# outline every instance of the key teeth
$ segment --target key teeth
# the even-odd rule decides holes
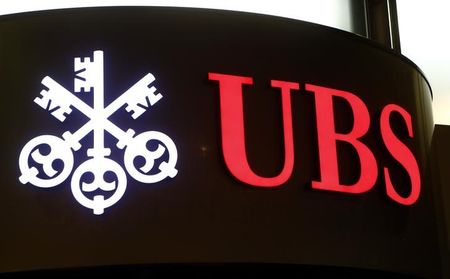
[[[45,76],[41,81],[41,84],[45,86],[48,89],[49,88],[52,81],[52,80],[49,76]]]
[[[61,122],[64,122],[67,116],[72,112],[71,105],[68,101],[63,98],[61,92],[58,90],[61,90],[60,85],[51,79],[51,78],[47,76],[42,79],[41,83],[47,88],[40,91],[40,95],[34,99],[35,103],[45,110],[49,111],[51,114]]]
[[[150,73],[149,73],[144,77],[148,84],[149,86],[150,84],[151,83],[155,81],[155,76]]]
[[[42,108],[46,110],[50,103],[50,93],[49,91],[51,87],[51,78],[47,76],[42,79],[41,84],[45,86],[46,89],[41,90],[39,94],[41,96],[35,98],[34,101],[37,104]]]
[[[79,93],[88,93],[92,94],[94,90],[94,87],[92,86],[86,85],[86,81],[85,81],[75,78],[74,81],[74,92]]]
[[[48,91],[46,90],[42,90],[40,93],[41,97],[37,97],[34,99],[34,103],[35,103],[41,107],[42,108],[46,110],[49,102],[49,98],[45,96]]]
[[[98,79],[102,79],[103,63],[103,51],[94,51],[92,57],[75,57],[74,62],[74,70],[76,74],[74,80],[74,91],[78,93],[83,92],[82,90],[87,93],[93,93],[92,87],[98,82]]]
[[[86,69],[85,65],[90,63],[94,62],[93,59],[91,61],[91,57],[87,56],[89,57],[75,57],[74,60],[74,70],[76,71],[80,71],[84,69]]]
[[[51,113],[51,114],[61,122],[64,122],[66,118],[65,111],[64,111],[61,109],[57,109],[57,110]]]
[[[142,115],[146,110],[146,109],[139,107],[136,108],[132,111],[134,111],[132,115],[132,118],[135,119],[136,119]]]
[[[144,113],[147,110],[137,105],[129,105],[125,107],[126,111],[132,114],[133,115],[131,115],[133,119],[136,119]]]
[[[69,107],[71,106],[61,106],[57,107],[54,107],[57,109],[51,113],[51,114],[61,122],[64,122],[68,114],[69,115],[72,111],[73,110]]]
[[[150,88],[146,87],[139,90],[135,88],[135,93],[133,101],[129,101],[127,106],[125,107],[126,111],[132,113],[132,119],[136,119],[142,115],[149,107],[157,103],[163,96],[162,94],[156,92],[156,88],[153,86]],[[145,83],[140,82],[139,85],[142,87]]]
[[[156,88],[152,86],[153,87],[149,89],[151,90],[154,89],[154,93],[148,95],[147,98],[151,106],[152,106],[158,102],[163,96],[161,93],[157,92],[156,93]]]
[[[69,115],[72,111],[69,104],[69,106],[56,106],[52,104],[51,99],[48,95],[49,95],[49,92],[45,90],[42,90],[40,94],[41,94],[41,97],[36,97],[34,100],[35,103],[45,110],[53,112],[50,113],[61,122],[64,122],[68,114]],[[53,111],[52,110],[54,109],[57,109]]]

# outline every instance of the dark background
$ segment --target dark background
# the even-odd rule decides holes
[[[1,272],[102,265],[164,263],[274,263],[337,266],[396,272],[432,278],[438,276],[440,267],[433,192],[429,181],[428,154],[433,126],[430,89],[422,74],[411,62],[362,38],[342,31],[294,20],[232,12],[166,8],[101,8],[32,13],[0,17],[0,71],[1,137],[0,194],[0,268]],[[149,71],[157,78],[154,84],[164,97],[135,121],[123,108],[111,118],[124,130],[132,128],[139,133],[150,130],[160,131],[172,138],[178,149],[177,177],[154,184],[141,184],[128,176],[127,190],[123,198],[101,216],[96,216],[72,197],[69,179],[57,187],[45,189],[19,183],[18,159],[21,148],[32,138],[45,134],[60,136],[66,130],[75,131],[87,120],[75,110],[63,124],[32,101],[43,88],[40,82],[46,74],[69,89],[73,88],[73,57],[92,55],[93,50],[103,50],[105,62],[105,103],[111,102]],[[370,147],[377,159],[379,172],[378,182],[371,191],[361,195],[347,195],[310,189],[310,181],[320,179],[313,94],[304,90],[305,82],[355,93],[367,104],[371,117],[371,128],[362,141]],[[254,77],[254,86],[244,86],[244,101],[248,159],[255,172],[264,176],[275,176],[283,165],[283,153],[280,91],[270,87],[270,79],[300,82],[301,90],[292,92],[295,162],[293,174],[287,183],[278,188],[263,189],[246,186],[232,177],[227,170],[221,153],[218,82],[208,80],[208,71]],[[392,168],[394,179],[404,193],[409,192],[409,178],[400,165],[393,160],[382,143],[378,122],[382,108],[389,103],[399,104],[413,116],[414,140],[407,139],[406,128],[401,118],[393,117],[392,126],[413,151],[421,166],[422,190],[418,202],[410,207],[399,205],[387,197],[381,170],[386,166]],[[353,148],[344,144],[338,144],[341,181],[350,185],[358,179],[358,161]],[[350,131],[353,121],[348,105],[343,101],[335,100],[336,126],[339,132]],[[75,157],[75,168],[87,159],[85,151],[93,142],[89,135]],[[106,142],[113,152],[111,157],[123,166],[123,153],[115,148],[115,140],[107,136]]]

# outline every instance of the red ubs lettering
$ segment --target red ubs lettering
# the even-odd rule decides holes
[[[347,193],[357,194],[366,192],[373,188],[378,178],[378,169],[376,159],[369,147],[359,140],[366,134],[370,127],[370,115],[366,105],[357,95],[348,92],[310,84],[306,84],[304,89],[314,94],[316,113],[320,171],[320,181],[312,181],[312,188],[317,189]],[[219,85],[221,117],[222,150],[226,165],[233,176],[242,182],[257,187],[278,187],[285,183],[291,176],[294,164],[294,149],[291,104],[291,91],[299,89],[299,84],[294,82],[271,80],[271,86],[281,90],[284,142],[284,165],[280,173],[273,177],[263,177],[253,172],[249,165],[246,154],[245,141],[242,90],[243,85],[253,85],[252,77],[247,77],[215,73],[209,73],[209,80],[218,81]],[[391,155],[406,171],[410,179],[411,191],[407,197],[401,196],[395,189],[390,177],[390,171],[388,167],[383,168],[387,195],[396,202],[405,205],[410,205],[416,202],[420,194],[421,182],[420,173],[416,158],[409,148],[395,135],[390,125],[390,117],[392,113],[398,113],[404,121],[407,127],[409,137],[413,139],[413,133],[411,115],[403,108],[394,104],[388,104],[382,110],[380,120],[381,135],[386,149]],[[339,181],[338,158],[336,142],[344,142],[351,145],[355,150],[359,159],[360,169],[359,179],[352,185],[344,185]],[[354,123],[351,131],[345,134],[336,132],[333,107],[333,98],[340,98],[349,104],[353,114]]]

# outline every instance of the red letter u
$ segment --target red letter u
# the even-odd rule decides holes
[[[221,116],[222,140],[222,146],[225,163],[232,174],[239,180],[252,186],[265,187],[274,187],[279,186],[287,181],[292,173],[294,161],[294,153],[292,123],[290,89],[298,90],[300,84],[289,82],[271,80],[271,86],[281,88],[283,118],[284,140],[285,159],[283,168],[280,174],[274,177],[263,177],[254,173],[250,167],[247,158],[245,144],[245,136],[242,93],[242,85],[247,84],[251,85],[253,82],[251,77],[245,77],[213,73],[209,73],[209,80],[214,80],[219,81]]]

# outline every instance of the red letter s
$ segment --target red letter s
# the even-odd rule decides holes
[[[398,105],[390,104],[383,109],[380,120],[381,132],[384,143],[390,153],[405,169],[407,171],[411,181],[411,191],[409,196],[405,198],[400,196],[395,190],[391,180],[388,168],[384,168],[384,173],[386,184],[386,188],[388,196],[397,202],[404,205],[410,205],[416,202],[420,194],[421,182],[419,168],[416,160],[414,156],[407,146],[398,139],[393,132],[390,125],[390,116],[392,112],[398,112],[405,121],[408,131],[409,137],[413,137],[411,117],[409,113]]]

